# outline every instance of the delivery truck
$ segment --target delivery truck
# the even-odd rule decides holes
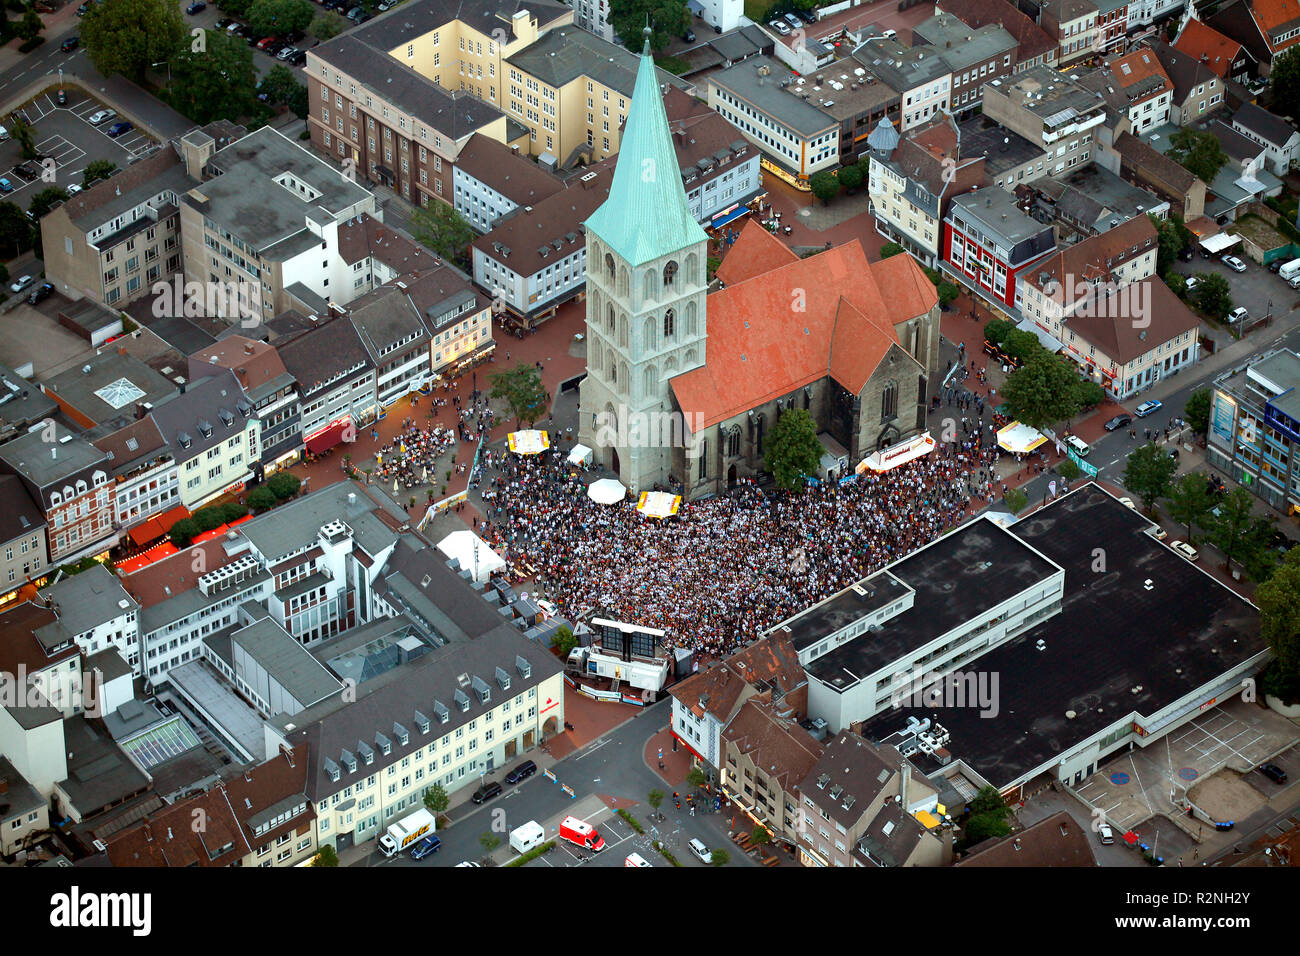
[[[539,845],[545,840],[545,829],[535,821],[529,821],[511,832],[509,842],[512,849],[521,854],[525,853]]]
[[[378,840],[379,849],[385,857],[391,857],[402,851],[412,847],[424,837],[433,833],[436,826],[435,816],[428,810],[422,808],[405,817],[388,827],[387,831]]]
[[[567,816],[560,825],[559,832],[560,837],[568,841],[593,852],[602,851],[605,847],[605,842],[594,826],[573,816]]]

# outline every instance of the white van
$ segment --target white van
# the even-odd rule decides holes
[[[8,131],[4,126],[0,126],[0,142],[10,140],[10,135]]]
[[[1285,264],[1279,269],[1278,274],[1282,280],[1289,282],[1294,278],[1300,275],[1300,257]]]
[[[1080,458],[1087,458],[1091,450],[1090,446],[1075,435],[1068,435],[1065,442]]]
[[[509,839],[510,847],[518,853],[523,854],[527,852],[545,841],[545,829],[535,821],[529,821],[511,832]]]

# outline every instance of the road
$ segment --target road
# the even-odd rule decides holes
[[[629,812],[649,830],[651,811],[644,801],[652,788],[671,794],[671,788],[645,764],[642,751],[648,738],[667,723],[671,703],[665,698],[585,748],[553,765],[556,782],[539,773],[482,807],[467,804],[452,811],[453,823],[439,833],[443,848],[437,853],[417,863],[404,854],[386,861],[376,850],[352,865],[396,867],[419,866],[454,866],[462,861],[476,861],[485,855],[479,838],[488,831],[497,835],[503,847],[494,853],[498,862],[513,856],[506,847],[509,831],[533,819],[543,825],[553,839],[555,826],[566,815],[576,811],[593,819],[611,846],[598,856],[586,854],[585,864],[620,867],[628,853],[636,851],[657,867],[669,864],[647,847],[647,837],[638,838],[624,822],[600,806],[598,814],[590,812],[598,794],[636,802]],[[710,848],[726,847],[733,865],[758,865],[733,845],[727,837],[730,816],[724,813],[689,815],[687,809],[675,810],[670,796],[661,809],[667,819],[659,827],[663,841],[684,866],[702,866],[685,848],[691,838],[700,838]],[[563,844],[540,865],[580,865],[578,860]],[[561,788],[564,783],[576,792],[572,799]],[[500,769],[487,779],[504,780]]]

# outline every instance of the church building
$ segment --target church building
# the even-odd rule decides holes
[[[585,223],[587,250],[587,375],[581,385],[579,439],[635,493],[674,484],[687,499],[723,491],[738,479],[763,471],[762,439],[784,409],[806,408],[823,432],[846,450],[850,468],[867,456],[923,432],[928,398],[939,385],[939,310],[936,289],[915,261],[905,254],[871,264],[857,239],[803,260],[757,222],[750,221],[727,254],[710,293],[707,272],[708,238],[689,210],[652,61],[644,52],[608,198]]]

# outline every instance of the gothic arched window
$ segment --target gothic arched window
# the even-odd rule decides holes
[[[698,274],[698,256],[693,253],[688,255],[685,261],[684,281],[689,284],[693,285],[699,283]]]
[[[615,309],[612,303],[608,305],[607,312],[607,327],[608,331],[612,336],[616,329]]]
[[[897,411],[897,401],[898,387],[896,382],[891,381],[886,386],[882,394],[881,403],[881,421],[886,422],[896,417]]]
[[[656,324],[654,318],[649,316],[645,321],[643,327],[643,347],[647,350],[651,349],[655,347],[655,330]]]
[[[698,336],[699,332],[698,325],[698,309],[697,304],[693,301],[689,301],[686,306],[686,331],[687,335],[693,337]]]
[[[735,457],[739,455],[740,449],[741,429],[737,426],[732,426],[728,431],[727,435],[726,454],[729,457]]]
[[[611,281],[615,279],[615,261],[612,254],[607,253],[605,256],[605,261],[608,277]]]
[[[663,333],[665,340],[672,340],[675,334],[675,311],[670,308],[664,313],[663,328]]]
[[[619,322],[619,345],[624,348],[627,348],[629,344],[629,328],[630,322],[624,315]]]
[[[676,261],[671,260],[664,266],[663,273],[663,286],[668,287],[673,286],[678,270],[678,265]]]
[[[644,273],[643,280],[643,297],[647,300],[655,298],[655,273],[653,269],[649,269]]]

